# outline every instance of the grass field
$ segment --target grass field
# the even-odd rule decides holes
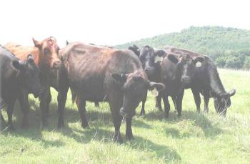
[[[250,164],[250,72],[245,71],[225,70],[219,70],[224,85],[227,90],[234,88],[238,91],[232,99],[232,105],[228,110],[226,118],[221,117],[216,114],[214,109],[212,99],[210,102],[210,110],[209,114],[198,114],[190,90],[186,90],[183,102],[183,114],[181,118],[178,118],[176,113],[172,108],[170,112],[170,119],[164,119],[164,113],[154,108],[155,101],[152,95],[150,94],[146,103],[146,116],[139,117],[140,105],[137,109],[137,114],[133,119],[132,127],[135,139],[136,140],[130,141],[125,140],[125,122],[123,122],[121,132],[124,140],[124,144],[117,144],[112,141],[114,130],[108,104],[106,103],[101,103],[99,108],[94,107],[94,103],[88,103],[87,107],[90,129],[82,129],[79,116],[75,105],[68,99],[66,106],[65,120],[67,126],[59,131],[56,127],[57,123],[57,104],[56,97],[57,93],[53,90],[53,100],[51,106],[49,121],[49,128],[45,129],[40,129],[40,111],[38,107],[38,101],[31,96],[30,126],[27,130],[21,128],[20,124],[22,117],[21,113],[17,104],[14,116],[14,121],[15,131],[9,131],[5,128],[0,134],[0,164],[31,163],[104,163],[112,164],[115,163],[119,164],[126,163],[180,163],[201,164],[214,163]],[[2,112],[7,119],[6,111]]]

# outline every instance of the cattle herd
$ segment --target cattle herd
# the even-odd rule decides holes
[[[47,121],[51,99],[50,87],[55,88],[58,93],[58,128],[64,127],[64,110],[69,88],[72,93],[72,100],[76,102],[82,123],[82,128],[89,128],[86,112],[86,101],[96,102],[97,106],[99,102],[105,101],[109,103],[114,126],[115,128],[114,141],[122,142],[120,131],[121,124],[123,117],[126,121],[126,136],[128,140],[133,139],[132,126],[132,117],[136,114],[135,110],[140,102],[142,102],[141,116],[145,114],[145,103],[148,90],[156,90],[158,93],[156,97],[156,107],[160,110],[162,110],[161,100],[163,100],[165,113],[166,117],[169,117],[170,104],[168,98],[170,96],[179,116],[181,116],[182,108],[182,101],[185,89],[191,88],[193,94],[197,110],[200,113],[201,93],[204,98],[204,111],[208,112],[208,105],[210,97],[214,99],[214,107],[218,113],[225,116],[228,108],[231,104],[230,97],[237,93],[234,89],[228,92],[224,88],[219,76],[217,69],[213,61],[209,57],[189,51],[173,47],[167,46],[162,49],[156,49],[147,45],[139,48],[135,45],[131,46],[127,49],[121,50],[110,47],[100,46],[78,42],[69,43],[63,48],[59,49],[55,37],[50,37],[41,41],[33,39],[34,47],[27,47],[11,43],[5,45],[0,47],[0,126],[4,126],[6,123],[1,113],[1,109],[6,108],[8,117],[7,128],[14,129],[12,121],[13,108],[16,100],[20,101],[20,108],[23,114],[22,127],[28,127],[28,113],[29,109],[28,94],[32,94],[40,99],[41,121],[41,126],[48,126]]]

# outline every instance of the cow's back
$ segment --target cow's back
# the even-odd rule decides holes
[[[22,60],[22,61],[26,60],[28,55],[31,54],[32,54],[32,55],[37,66],[39,66],[39,49],[36,47],[29,46],[25,46],[19,45],[15,43],[7,43],[5,46],[5,48],[9,50],[12,53],[18,58]]]
[[[131,51],[123,50],[118,50],[112,49],[105,47],[89,45],[78,43],[68,45],[69,47],[64,49],[62,53],[64,65],[67,71],[70,82],[70,86],[76,93],[76,94],[81,96],[85,99],[91,101],[102,101],[105,97],[110,87],[115,87],[117,84],[110,74],[117,73],[122,73],[124,74],[132,72],[136,68],[141,68],[140,62],[137,58]]]

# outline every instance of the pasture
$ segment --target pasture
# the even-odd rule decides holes
[[[31,109],[29,115],[29,129],[23,129],[20,127],[22,116],[17,102],[15,110],[13,120],[16,131],[10,131],[5,128],[0,133],[0,163],[8,164],[21,163],[91,163],[115,163],[119,164],[126,163],[228,163],[234,163],[241,164],[250,162],[250,72],[246,71],[242,71],[219,69],[221,79],[227,91],[234,88],[237,90],[236,95],[231,98],[232,105],[228,110],[226,118],[221,117],[215,112],[212,99],[210,99],[210,110],[208,114],[201,113],[197,113],[194,101],[190,90],[186,90],[183,101],[183,108],[182,117],[178,118],[171,101],[170,119],[165,119],[164,113],[154,108],[155,103],[153,95],[149,94],[146,104],[146,116],[143,117],[139,116],[141,106],[137,107],[137,114],[133,119],[132,128],[135,140],[127,141],[125,137],[125,122],[122,123],[121,131],[124,142],[121,145],[112,141],[114,130],[108,103],[101,103],[99,108],[95,107],[93,103],[88,103],[87,107],[90,129],[82,129],[80,122],[80,117],[77,110],[76,105],[71,103],[71,96],[69,92],[65,113],[65,119],[66,127],[62,129],[57,130],[57,93],[53,90],[52,96],[53,98],[50,106],[49,127],[45,129],[40,129],[40,118],[39,101],[30,96],[30,101]],[[7,115],[4,109],[3,114],[7,121]]]

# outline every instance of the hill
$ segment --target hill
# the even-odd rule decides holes
[[[245,30],[241,29],[220,27],[216,26],[211,27],[207,26],[205,27],[192,27],[185,29],[178,33],[172,33],[160,35],[151,38],[147,38],[136,41],[131,42],[115,46],[118,48],[126,48],[131,45],[134,44],[141,46],[145,45],[149,45],[156,48],[161,48],[166,45],[169,45],[181,48],[190,50],[206,55],[210,56],[216,63],[220,67],[235,68],[239,69],[240,68],[250,69],[250,30]]]

